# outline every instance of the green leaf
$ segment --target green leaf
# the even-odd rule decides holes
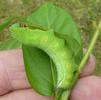
[[[52,74],[51,67],[52,67],[51,65],[51,61],[49,57],[46,53],[39,49],[34,47],[26,46],[23,45],[23,51],[24,59],[25,67],[28,79],[31,84],[32,87],[39,93],[46,96],[50,96],[53,95],[54,91],[54,87]]]
[[[73,20],[69,14],[65,11],[59,7],[56,6],[50,3],[47,3],[39,8],[38,10],[26,19],[24,23],[28,25],[27,26],[25,30],[23,27],[23,31],[20,27],[19,30],[18,29],[12,30],[13,34],[13,36],[21,42],[27,45],[23,45],[23,52],[25,67],[28,78],[32,87],[40,94],[50,96],[54,94],[54,92],[57,92],[57,97],[61,95],[64,90],[64,89],[68,88],[67,91],[70,91],[71,87],[68,86],[71,86],[75,73],[74,75],[75,68],[77,71],[77,64],[78,66],[80,62],[82,57],[82,42],[81,37]],[[53,40],[57,39],[56,40],[54,43],[56,43],[55,45],[53,44],[48,46],[47,42],[47,38],[47,34],[52,32],[40,32],[43,30],[45,31],[53,29],[54,37],[56,37],[52,40],[48,36],[48,39],[52,41],[50,41],[48,41],[49,44],[53,43],[53,41]],[[42,41],[44,45],[41,49],[45,48],[47,51],[49,48],[53,51],[51,52],[50,53],[52,54],[51,58],[53,59],[51,60],[50,61],[50,57],[44,51],[34,47],[34,46],[39,47],[43,46],[41,45]],[[46,37],[43,38],[42,35],[39,36],[38,31],[34,31],[34,34],[33,31],[34,29],[38,30],[40,29],[39,33],[42,34],[45,34],[44,36],[46,36]],[[51,62],[52,60],[57,59],[55,55],[59,56],[58,57],[57,63],[53,63],[51,65]],[[59,84],[58,85],[56,84],[57,80],[59,80],[58,82]],[[61,42],[57,42],[58,40],[60,41],[61,39]],[[56,50],[56,53],[52,52]],[[57,70],[56,67],[60,67]],[[41,36],[42,38],[43,40],[40,39]],[[56,66],[54,67],[53,65],[55,64]],[[34,40],[34,45],[33,42],[33,38]],[[61,67],[59,66],[64,65]],[[45,45],[46,43],[47,47]],[[52,58],[53,56],[54,58],[54,59]],[[29,34],[30,36],[27,35]],[[58,90],[59,92],[56,91]],[[36,36],[35,34],[36,32]],[[23,33],[23,37],[22,35]],[[62,86],[63,84],[63,88]],[[59,87],[60,85],[60,89]]]
[[[21,48],[21,43],[18,42],[18,41],[11,37],[10,37],[6,40],[1,42],[0,45],[0,51],[13,49]]]
[[[71,60],[74,59],[75,59],[75,62],[79,65],[80,62],[82,57],[82,42],[80,34],[71,16],[65,11],[59,7],[56,6],[50,3],[48,3],[42,6],[35,12],[27,18],[26,19],[24,22],[26,24],[31,28],[33,29],[37,29],[46,30],[53,29],[54,32],[56,36],[65,40],[66,41],[66,45],[71,51],[71,55],[73,56]],[[35,74],[29,74],[34,72],[31,69],[28,73],[27,71],[29,67],[30,68],[32,66],[30,60],[25,60],[26,69],[27,75],[29,78],[29,80],[33,88],[41,94],[46,95],[48,94],[46,93],[50,93],[47,95],[51,95],[52,91],[53,91],[53,87],[51,86],[55,86],[54,83],[52,85],[47,82],[47,81],[43,79],[45,83],[44,84],[48,84],[47,90],[48,92],[42,89],[41,88],[45,88],[45,85],[41,86],[43,87],[38,87],[41,85],[39,84],[34,84],[33,79],[40,80],[41,77],[35,77],[37,73]],[[34,47],[30,47],[30,52],[29,50],[27,50],[29,47],[25,45],[23,49],[23,51],[27,51],[24,54],[24,59],[29,59],[32,55],[37,54],[37,51],[35,51],[33,52]],[[53,74],[47,74],[47,78],[48,79],[51,81],[51,83],[53,82],[52,77],[53,77],[55,73],[55,77],[56,76],[56,69],[54,71],[53,69]],[[49,60],[51,58],[47,57],[47,59],[45,57],[44,60]],[[49,70],[50,65],[49,67],[47,64],[46,70]],[[33,69],[36,69],[36,68],[34,65],[34,60],[33,62]],[[39,68],[43,67],[41,65],[37,65],[37,68],[39,67]],[[39,49],[40,53],[44,53],[43,51]],[[41,73],[43,73],[43,76],[45,76],[44,72],[42,70]],[[40,59],[43,60],[43,56],[41,56]],[[36,55],[36,58],[40,57],[38,56],[40,55]],[[46,64],[46,62],[43,62],[43,64]],[[35,78],[30,78],[33,76]],[[55,78],[55,83],[56,81],[56,77]],[[49,71],[52,72],[52,70]],[[49,77],[50,77],[51,75],[51,79]],[[75,65],[74,68],[75,70]],[[26,55],[27,53],[27,57]],[[33,59],[32,57],[31,59]],[[38,81],[36,82],[38,83]],[[31,55],[30,53],[31,52]],[[40,69],[37,69],[38,70]],[[37,85],[39,86],[36,86]]]
[[[13,17],[11,17],[7,18],[1,25],[0,23],[0,31],[4,30],[11,22],[13,19]]]
[[[33,14],[29,16],[25,21],[25,23],[32,27],[41,29],[45,30],[49,29],[53,29],[56,35],[66,40],[66,44],[68,48],[69,47],[71,50],[73,54],[73,58],[74,56],[78,65],[79,65],[80,62],[82,57],[82,42],[80,33],[79,33],[75,23],[74,22],[72,18],[69,13],[64,10],[61,8],[56,6],[51,3],[47,3],[45,4],[39,8],[36,12],[32,13]]]

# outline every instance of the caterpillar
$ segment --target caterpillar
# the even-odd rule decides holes
[[[72,82],[71,82],[73,79],[73,77],[74,73],[73,75],[74,70],[73,69],[73,65],[74,61],[72,60],[72,56],[69,49],[65,46],[65,41],[63,39],[59,38],[56,36],[55,35],[52,29],[45,31],[38,29],[31,29],[27,27],[28,28],[14,27],[17,25],[13,26],[10,29],[12,37],[14,38],[23,44],[33,46],[41,49],[48,54],[51,59],[52,59],[56,66],[57,72],[57,83],[56,88],[60,88],[65,89],[70,88]]]

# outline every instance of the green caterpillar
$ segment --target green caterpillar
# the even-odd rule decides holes
[[[33,46],[41,49],[49,55],[55,64],[56,65],[57,73],[57,83],[56,88],[58,88],[67,89],[71,87],[71,84],[73,79],[74,67],[73,69],[74,61],[72,60],[72,56],[70,50],[65,46],[65,42],[64,40],[59,38],[55,36],[53,31],[52,30],[42,31],[44,30],[34,29],[34,30],[27,28],[22,28],[13,26],[10,28],[11,34],[12,32],[12,37],[16,39],[22,43],[23,44]]]

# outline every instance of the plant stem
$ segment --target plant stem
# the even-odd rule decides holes
[[[101,22],[100,22],[97,28],[96,32],[95,32],[90,44],[88,49],[85,55],[80,64],[79,68],[78,72],[79,70],[79,73],[82,71],[86,62],[89,57],[92,50],[96,42],[101,30]]]
[[[67,90],[66,92],[65,90],[61,96],[60,100],[68,100],[70,95],[70,90]]]
[[[93,48],[96,42],[101,30],[101,22],[100,22],[96,30],[96,32],[95,32],[90,44],[86,53],[81,62],[79,66],[79,68],[76,74],[75,75],[74,79],[72,83],[72,87],[73,85],[72,89],[74,87],[80,74],[84,67],[86,62],[87,62],[88,59]]]
[[[65,91],[62,91],[63,92],[59,91],[55,94],[55,100],[68,100],[69,97],[70,95],[71,90],[65,90]],[[60,92],[60,93],[59,93]]]

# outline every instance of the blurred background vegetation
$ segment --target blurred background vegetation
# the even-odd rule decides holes
[[[83,40],[84,40],[84,47],[87,48],[94,33],[98,24],[101,19],[101,0],[0,0],[0,23],[1,23],[7,18],[10,16],[16,17],[17,16],[22,16],[23,18],[31,14],[31,12],[35,11],[39,6],[48,1],[54,2],[56,4],[60,6],[70,13],[77,24],[78,27],[80,32],[81,32]],[[93,51],[93,53],[95,56],[97,60],[97,67],[94,73],[94,74],[99,75],[101,75],[101,35],[100,35],[98,40]],[[9,36],[9,32],[7,27],[6,29],[1,32],[0,33],[0,42],[2,42],[6,40]],[[13,20],[16,21],[18,20]]]

